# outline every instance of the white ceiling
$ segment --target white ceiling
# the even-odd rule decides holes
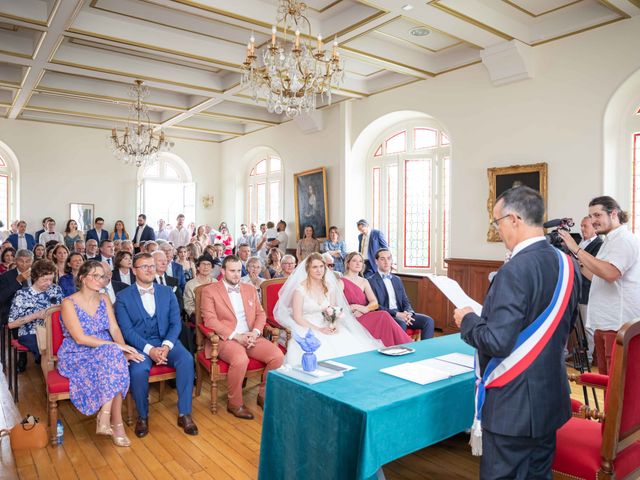
[[[254,33],[257,46],[268,42],[276,14],[277,0],[29,0],[0,0],[0,117],[112,129],[127,119],[128,89],[135,79],[143,79],[150,90],[151,121],[165,129],[170,137],[219,142],[287,121],[286,117],[271,114],[251,99],[250,93],[240,87],[240,70],[249,37]],[[480,50],[513,39],[534,46],[639,15],[640,0],[306,0],[313,35],[321,33],[328,43],[337,36],[346,71],[345,80],[333,96],[334,103],[350,98],[362,98],[412,82],[429,78],[481,62]],[[430,33],[421,37],[411,36],[411,29],[425,27]],[[408,4],[414,7],[408,11],[401,8]]]

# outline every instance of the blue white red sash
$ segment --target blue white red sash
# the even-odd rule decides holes
[[[574,280],[574,268],[573,263],[566,254],[554,249],[558,255],[559,267],[559,274],[553,297],[547,308],[529,325],[519,334],[513,351],[505,358],[490,358],[484,373],[481,377],[477,350],[475,361],[476,379],[476,396],[475,400],[476,408],[471,438],[472,451],[473,455],[481,455],[481,418],[486,389],[503,387],[529,367],[548,343],[560,322],[565,312],[572,293]]]

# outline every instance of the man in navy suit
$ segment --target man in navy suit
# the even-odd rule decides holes
[[[36,243],[34,237],[26,232],[27,224],[25,221],[19,221],[17,225],[18,233],[14,233],[8,236],[7,240],[12,244],[13,248],[17,250],[24,249],[32,251]]]
[[[187,434],[197,435],[198,429],[191,416],[192,410],[192,395],[194,376],[194,365],[193,358],[178,339],[182,326],[180,312],[176,298],[171,288],[154,283],[156,266],[153,257],[147,253],[139,253],[134,257],[133,266],[136,277],[136,283],[120,292],[117,296],[115,307],[116,316],[126,342],[145,354],[145,361],[138,363],[132,362],[130,366],[131,390],[139,416],[134,431],[139,438],[148,434],[148,381],[150,369],[154,363],[158,365],[168,365],[176,369],[176,380],[178,396],[178,426],[182,427]]]
[[[181,291],[184,292],[186,284],[186,279],[183,266],[174,260],[174,247],[168,242],[163,242],[159,245],[159,249],[164,252],[168,263],[167,264],[166,272],[168,276],[175,278],[177,281]]]
[[[357,229],[361,232],[358,236],[358,250],[363,257],[365,264],[365,269],[363,273],[366,279],[377,273],[377,266],[374,260],[376,252],[377,252],[381,249],[388,249],[388,244],[381,230],[371,229],[367,220],[362,219],[357,222]]]
[[[113,241],[107,239],[100,242],[100,246],[99,253],[91,259],[102,262],[106,262],[113,271],[114,265],[114,246]]]
[[[400,278],[395,275],[391,274],[392,259],[391,252],[385,248],[377,251],[374,256],[378,272],[369,277],[369,282],[378,300],[379,308],[388,312],[402,328],[405,332],[408,327],[417,330],[421,330],[421,340],[432,338],[434,333],[434,322],[432,318],[423,314],[415,313]]]
[[[96,217],[94,224],[94,228],[88,231],[86,235],[86,240],[94,239],[100,244],[103,240],[107,240],[109,237],[109,233],[107,230],[103,230],[104,223],[104,219],[101,217]]]
[[[579,268],[571,258],[558,257],[558,252],[546,241],[542,226],[544,215],[544,202],[539,193],[528,187],[522,186],[505,191],[499,198],[493,210],[493,224],[505,245],[512,253],[510,260],[499,269],[486,296],[481,316],[476,315],[469,307],[454,310],[454,320],[460,328],[463,340],[477,349],[480,369],[483,375],[492,357],[507,366],[516,344],[519,335],[537,319],[548,313],[551,306],[559,303],[554,295],[559,280],[560,260],[567,263],[562,267],[570,273],[573,264],[573,275],[566,278],[566,289],[560,297],[566,301],[566,309],[560,307],[553,323],[536,327],[537,331],[549,334],[538,338],[534,348],[524,346],[528,353],[522,358],[524,371],[517,370],[502,386],[486,389],[484,403],[481,409],[482,433],[482,457],[480,469],[480,479],[552,479],[551,469],[556,441],[556,430],[571,418],[570,391],[563,355],[563,351],[575,318],[581,287]]]
[[[140,250],[140,243],[156,239],[154,230],[150,226],[146,225],[146,214],[140,214],[137,219],[137,225],[135,233],[133,237],[133,244],[135,253],[138,253]]]

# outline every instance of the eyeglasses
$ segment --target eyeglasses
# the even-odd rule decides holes
[[[510,214],[508,214],[496,219],[494,219],[490,224],[494,229],[498,229],[500,221],[510,216]]]
[[[151,271],[156,269],[156,266],[153,264],[149,265],[143,265],[135,266],[132,268],[139,269],[145,271]]]

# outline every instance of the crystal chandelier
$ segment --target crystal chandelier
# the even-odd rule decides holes
[[[270,45],[262,53],[263,66],[259,66],[255,49],[255,39],[253,34],[247,47],[247,55],[242,67],[241,85],[251,88],[253,100],[257,102],[259,97],[266,98],[268,112],[283,113],[290,117],[298,116],[301,112],[309,112],[315,109],[317,96],[327,99],[331,104],[331,86],[341,84],[344,75],[343,64],[338,51],[338,42],[335,38],[330,56],[325,52],[321,35],[317,35],[317,42],[315,50],[309,45],[307,38],[311,38],[311,25],[304,13],[307,7],[305,3],[294,0],[279,0],[277,15],[277,26],[273,26]],[[283,44],[276,41],[276,33],[279,28],[284,33]],[[301,39],[300,29],[306,26],[307,36]],[[292,46],[287,50],[287,43]]]
[[[169,151],[175,145],[167,139],[162,131],[158,133],[154,132],[150,119],[147,106],[141,101],[149,95],[149,89],[143,85],[143,81],[137,79],[128,94],[134,100],[129,105],[129,116],[123,134],[120,138],[116,129],[112,128],[112,133],[108,140],[108,144],[114,156],[127,165],[134,165],[138,167],[145,166],[155,162],[161,152]]]

